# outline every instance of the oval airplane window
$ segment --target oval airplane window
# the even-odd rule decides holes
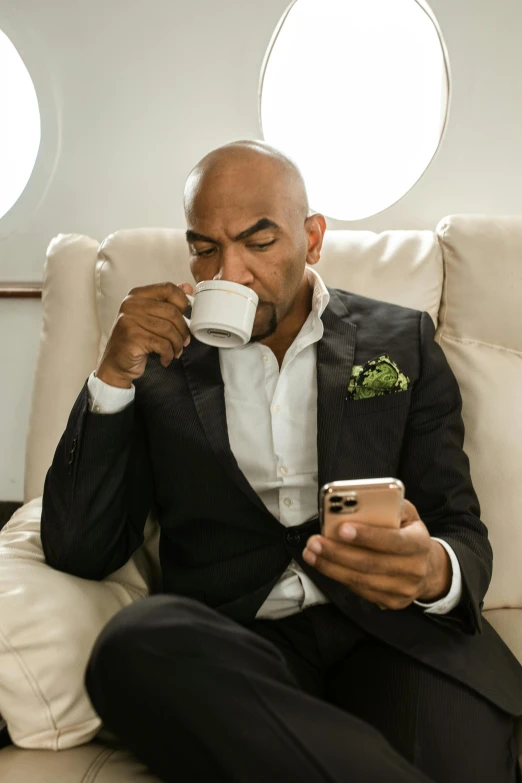
[[[306,181],[311,208],[332,218],[353,221],[369,217],[389,208],[406,194],[422,176],[437,152],[447,124],[450,99],[449,67],[446,48],[435,17],[425,0],[294,0],[279,22],[264,58],[259,89],[259,115],[264,140],[288,154],[299,166]]]
[[[8,212],[17,201],[27,185],[36,161],[40,144],[41,132],[40,113],[35,89],[28,71],[16,48],[8,37],[0,30],[0,166],[0,219]]]

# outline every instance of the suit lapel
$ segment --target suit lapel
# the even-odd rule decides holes
[[[252,487],[241,470],[231,449],[228,434],[224,393],[224,385],[219,362],[219,349],[202,343],[192,337],[190,347],[184,350],[181,357],[188,383],[200,421],[212,449],[216,457],[229,476],[258,508],[270,515],[279,527],[279,523],[272,515]]]
[[[317,412],[318,484],[319,489],[331,479],[337,448],[348,385],[354,360],[357,326],[348,320],[348,313],[341,300],[332,289],[328,289],[330,294],[330,301],[322,316],[324,331],[323,337],[317,344]]]

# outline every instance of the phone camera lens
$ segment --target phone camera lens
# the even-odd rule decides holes
[[[338,513],[342,511],[343,509],[342,505],[337,504],[335,505],[331,505],[330,508],[330,512],[334,513]]]
[[[341,496],[334,495],[336,496],[330,496],[330,503],[341,503],[343,499]]]
[[[344,501],[344,505],[347,507],[353,507],[357,505],[357,500],[352,498],[353,499],[347,499]]]

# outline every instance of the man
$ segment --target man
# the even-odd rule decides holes
[[[470,477],[458,385],[439,345],[430,314],[326,287],[313,267],[319,259],[326,225],[324,216],[310,212],[302,176],[290,160],[263,142],[231,143],[208,154],[190,173],[185,190],[187,233],[194,280],[226,279],[253,288],[260,298],[250,343],[239,349],[215,349],[191,339],[184,318],[191,286],[168,283],[134,288],[123,302],[102,359],[78,396],[44,484],[42,546],[51,567],[98,580],[122,566],[142,543],[145,518],[154,506],[161,528],[162,593],[124,608],[105,626],[96,642],[86,672],[86,690],[105,725],[163,780],[348,782],[512,783],[519,779],[513,718],[522,714],[522,668],[480,613],[491,576],[492,554]],[[349,524],[346,538],[335,540],[320,536],[317,492],[326,481],[391,476],[403,480],[407,495],[400,531]],[[411,380],[408,390],[357,400],[347,394],[352,370],[384,354]]]

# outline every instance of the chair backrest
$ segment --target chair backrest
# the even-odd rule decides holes
[[[494,555],[493,577],[485,602],[485,609],[522,608],[522,537],[521,532],[522,508],[522,217],[469,215],[446,218],[439,223],[438,233],[444,259],[445,277],[436,338],[441,346],[458,381],[463,401],[463,415],[466,431],[464,447],[470,461],[472,479],[481,505],[481,518],[488,528]]]
[[[522,382],[522,322],[519,305],[522,274],[522,218],[475,216],[454,216],[443,219],[435,231],[393,230],[378,234],[367,231],[327,231],[317,269],[328,285],[429,312],[437,328],[436,340],[442,345],[461,388],[466,435],[464,447],[470,459],[472,476],[496,555],[496,573],[487,599],[490,606],[522,606],[522,580],[517,579],[517,560],[522,554],[522,541],[515,547],[507,529],[514,530],[522,493],[514,479],[522,457],[522,425],[517,417],[516,397]],[[144,228],[117,231],[101,242],[83,235],[58,235],[49,245],[44,271],[43,320],[26,449],[25,502],[42,494],[44,479],[76,397],[101,356],[123,298],[133,287],[168,280],[178,283],[192,280],[183,229]]]

